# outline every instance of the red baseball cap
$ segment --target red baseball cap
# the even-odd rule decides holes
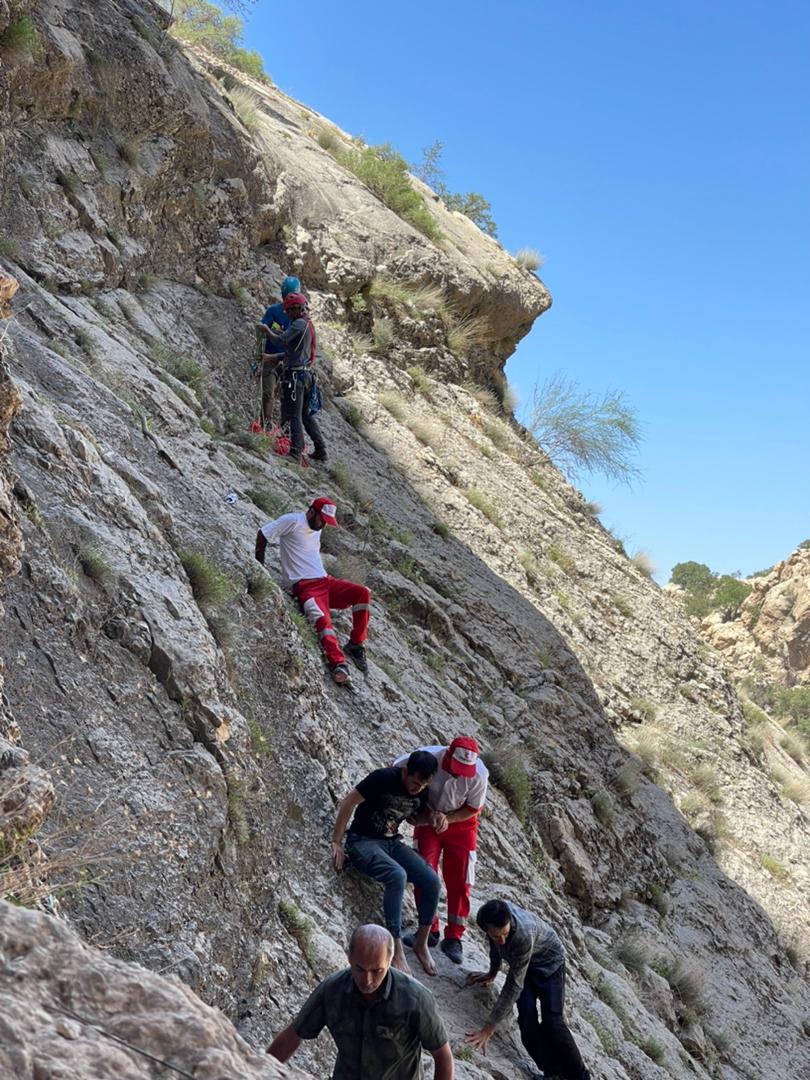
[[[336,506],[330,497],[319,497],[312,502],[310,508],[318,512],[323,518],[326,524],[337,527],[338,523],[336,517]]]
[[[469,778],[475,776],[479,752],[479,748],[475,739],[469,736],[462,736],[454,739],[448,749],[446,760],[448,771],[455,775]]]

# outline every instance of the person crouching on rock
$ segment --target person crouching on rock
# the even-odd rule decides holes
[[[591,1080],[574,1039],[564,1020],[565,954],[563,943],[551,926],[534,914],[503,900],[489,900],[477,911],[476,922],[489,940],[490,965],[488,971],[469,974],[467,985],[490,985],[506,960],[509,970],[505,983],[484,1027],[466,1035],[466,1041],[483,1054],[498,1025],[509,1016],[513,1005],[517,1005],[519,1028],[522,1042],[532,1059],[545,1075],[557,1077],[561,1080]],[[538,1022],[538,1000],[540,1005],[542,1023]]]
[[[309,316],[307,300],[301,293],[291,292],[283,299],[283,309],[290,321],[289,326],[281,332],[274,332],[262,322],[257,326],[270,342],[284,347],[284,358],[281,369],[282,405],[282,422],[290,425],[291,455],[298,462],[302,456],[304,447],[304,428],[314,443],[314,452],[309,456],[318,461],[327,461],[326,446],[314,415],[310,412],[309,403],[314,385],[314,366],[316,343],[315,329]]]
[[[292,585],[292,591],[308,620],[314,627],[336,683],[343,684],[349,680],[349,670],[331,621],[330,609],[352,608],[352,631],[344,650],[363,674],[369,671],[364,645],[370,616],[370,590],[365,586],[327,575],[320,555],[321,533],[326,525],[337,527],[337,507],[329,497],[321,497],[314,500],[306,511],[286,514],[262,526],[256,535],[255,558],[264,565],[267,542],[278,537],[282,571]]]
[[[427,804],[427,788],[437,768],[437,759],[430,753],[415,750],[403,765],[375,770],[358,783],[341,802],[333,834],[332,851],[335,868],[341,870],[347,858],[354,868],[384,885],[383,905],[385,924],[395,940],[393,966],[406,973],[411,972],[403,951],[401,928],[402,907],[406,886],[409,881],[419,890],[418,910],[419,926],[413,944],[413,950],[427,974],[436,975],[436,969],[426,943],[438,905],[439,880],[435,872],[416,851],[405,843],[398,831],[403,821],[416,825],[431,823],[435,817]],[[354,812],[344,850],[342,845],[347,825]]]

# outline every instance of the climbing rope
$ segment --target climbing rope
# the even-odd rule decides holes
[[[125,1039],[106,1030],[97,1023],[71,1010],[53,1003],[47,1003],[44,1007],[64,1014],[97,1031],[111,1040],[120,1044],[137,1054],[149,1060],[190,1080],[194,1080],[194,1075],[155,1056],[143,1050],[132,1044]]]

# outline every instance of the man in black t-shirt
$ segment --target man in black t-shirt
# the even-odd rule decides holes
[[[403,842],[398,830],[404,820],[412,824],[432,824],[435,814],[427,805],[427,788],[437,768],[437,759],[430,753],[416,750],[402,766],[375,770],[357,784],[341,803],[333,835],[332,849],[335,866],[339,871],[347,859],[358,870],[372,877],[384,886],[383,906],[386,926],[394,938],[395,947],[393,967],[410,974],[401,939],[401,910],[406,886],[409,881],[418,888],[420,896],[418,906],[419,926],[412,949],[428,975],[436,975],[436,969],[429,952],[427,940],[437,907],[440,886],[438,876],[419,854]],[[355,814],[343,849],[343,841],[353,810]]]

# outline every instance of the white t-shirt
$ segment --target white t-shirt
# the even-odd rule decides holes
[[[428,802],[431,809],[444,813],[450,813],[467,805],[478,810],[483,806],[486,796],[488,784],[488,770],[479,757],[476,763],[476,772],[474,777],[462,777],[453,775],[442,768],[442,762],[448,746],[430,746],[418,748],[433,754],[439,762],[439,768],[428,786]],[[406,763],[409,755],[405,754],[393,763],[398,766]]]
[[[282,571],[291,583],[304,579],[327,577],[320,554],[321,531],[311,529],[306,519],[306,512],[296,512],[283,515],[277,519],[264,525],[261,530],[267,541],[278,538]]]

